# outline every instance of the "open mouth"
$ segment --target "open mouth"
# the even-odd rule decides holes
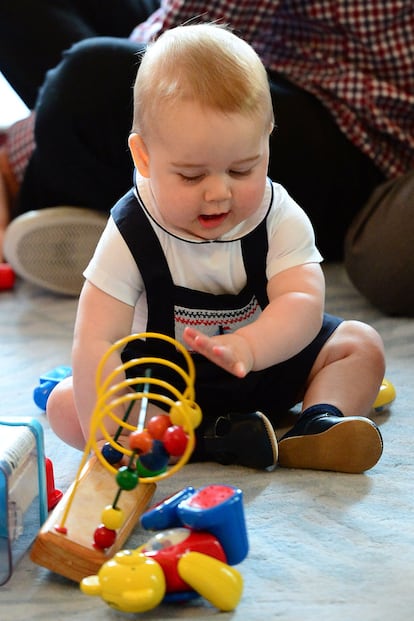
[[[198,217],[199,222],[203,227],[208,228],[213,228],[219,226],[226,218],[228,214],[226,213],[221,213],[219,214],[215,214],[209,215],[203,214]]]

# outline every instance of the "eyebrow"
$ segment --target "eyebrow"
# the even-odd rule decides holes
[[[173,167],[181,168],[190,168],[188,169],[197,168],[201,168],[205,166],[205,164],[201,163],[198,164],[182,162],[172,162]],[[236,166],[251,163],[261,158],[260,154],[240,160],[232,162],[231,166]]]

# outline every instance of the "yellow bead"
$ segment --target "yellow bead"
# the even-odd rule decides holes
[[[199,426],[202,417],[200,408],[195,402],[185,402],[177,401],[171,408],[169,415],[172,424],[180,426],[188,433],[190,429],[194,429]]]
[[[124,521],[124,512],[119,508],[115,508],[109,504],[103,511],[101,517],[103,525],[108,529],[115,530],[119,529],[122,525]]]

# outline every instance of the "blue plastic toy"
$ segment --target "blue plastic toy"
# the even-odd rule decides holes
[[[34,402],[41,410],[45,411],[48,398],[52,391],[58,383],[67,377],[72,375],[72,367],[60,365],[54,368],[40,377],[38,386],[34,388],[33,396]]]
[[[97,575],[88,576],[81,581],[81,590],[88,595],[101,597],[109,606],[123,612],[138,613],[153,609],[162,602],[183,602],[202,596],[214,606],[223,611],[233,610],[239,602],[243,591],[243,580],[241,574],[232,566],[244,560],[248,552],[248,541],[244,515],[241,489],[226,485],[208,485],[197,490],[188,487],[160,503],[142,515],[141,523],[144,528],[151,530],[163,529],[157,533],[145,544],[134,550],[122,550],[102,565]]]

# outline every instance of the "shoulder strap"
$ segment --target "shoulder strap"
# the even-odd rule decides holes
[[[268,245],[267,222],[267,215],[258,226],[253,231],[243,238],[241,244],[244,263],[247,276],[247,285],[253,290],[262,309],[268,304],[266,267],[267,261]],[[273,201],[273,185],[272,190],[268,213]]]
[[[137,264],[144,282],[147,295],[148,313],[148,330],[174,335],[174,313],[173,308],[174,292],[174,286],[166,259],[160,243],[133,190],[132,190],[114,206],[111,213]]]

